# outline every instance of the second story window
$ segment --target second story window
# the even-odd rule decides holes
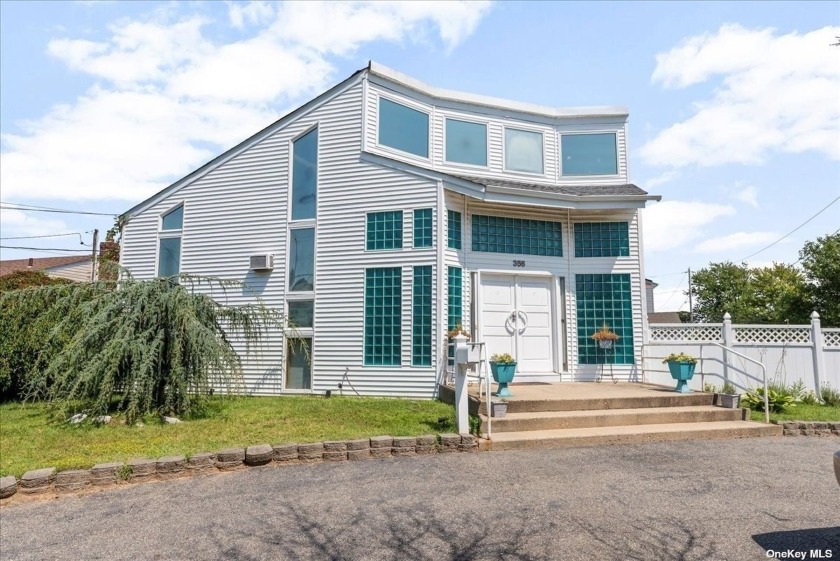
[[[314,290],[314,265],[315,243],[315,228],[298,228],[289,230],[290,238],[289,261],[289,292],[310,292]]]
[[[378,136],[378,144],[425,158],[429,157],[429,114],[380,97],[379,101]]]
[[[292,185],[292,205],[291,220],[315,219],[316,215],[317,187],[317,162],[318,130],[314,129],[293,142]]]
[[[183,227],[183,217],[184,207],[181,205],[162,216],[159,237],[158,260],[158,271],[157,276],[162,277],[171,277],[180,274],[181,248],[181,238]]]
[[[446,118],[446,161],[481,166],[487,166],[487,126],[482,124]]]
[[[615,133],[600,133],[598,134],[563,134],[561,138],[562,164],[562,176],[614,175],[618,173],[617,158],[617,145]]]
[[[505,170],[510,171],[515,171],[540,174],[544,172],[543,151],[543,134],[539,132],[505,128]]]
[[[387,211],[383,212],[373,212],[367,213],[366,236],[366,250],[386,250],[401,249],[403,246],[402,242],[403,234],[403,218],[402,211]]]

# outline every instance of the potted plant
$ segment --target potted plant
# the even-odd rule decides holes
[[[508,403],[506,399],[503,399],[499,401],[491,401],[491,417],[498,418],[505,417],[508,407]]]
[[[511,383],[515,373],[517,363],[509,353],[503,354],[495,354],[491,356],[490,362],[490,366],[494,381],[498,383],[498,390],[495,396],[505,398],[513,397],[507,385]]]
[[[609,329],[608,325],[604,323],[601,328],[592,335],[591,338],[597,341],[600,348],[606,350],[611,349],[615,341],[619,339],[618,335]]]
[[[672,353],[663,360],[663,363],[667,363],[669,368],[670,373],[673,379],[677,380],[676,391],[682,393],[691,393],[691,389],[688,386],[687,382],[693,377],[696,365],[697,359],[690,355],[683,353]]]
[[[737,393],[736,387],[726,380],[721,391],[718,395],[718,403],[721,407],[734,409],[739,407],[741,395]]]

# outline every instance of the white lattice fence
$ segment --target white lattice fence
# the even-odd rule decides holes
[[[688,342],[718,342],[722,341],[722,336],[721,332],[722,324],[651,324],[649,340],[660,342],[679,342],[683,341]]]
[[[825,347],[840,347],[840,329],[822,329],[823,339],[823,343]]]
[[[764,325],[746,325],[744,326],[733,326],[733,329],[736,343],[751,344],[769,344],[792,343],[811,344],[811,328],[804,326],[786,326]]]

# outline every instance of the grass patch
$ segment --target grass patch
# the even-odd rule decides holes
[[[307,442],[361,438],[381,435],[408,436],[451,431],[455,424],[453,407],[439,402],[381,398],[370,398],[289,396],[285,397],[247,397],[212,400],[202,414],[175,425],[164,424],[153,418],[144,419],[144,426],[126,426],[117,419],[107,426],[50,422],[45,404],[8,403],[0,405],[0,474],[20,476],[28,470],[44,467],[55,467],[59,469],[87,469],[98,463],[179,454],[190,455],[201,452],[213,452],[231,446],[245,446],[264,443]],[[441,427],[437,421],[444,416],[448,421]]]
[[[840,421],[840,407],[817,404],[808,404],[798,403],[783,413],[770,413],[771,421],[816,421],[835,422]],[[751,420],[762,422],[764,421],[764,411],[751,411]]]

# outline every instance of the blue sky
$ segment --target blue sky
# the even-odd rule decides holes
[[[3,202],[118,214],[365,65],[370,58],[435,86],[552,106],[623,105],[630,107],[630,180],[664,199],[644,212],[646,273],[660,285],[656,295],[657,310],[684,308],[685,268],[699,269],[712,261],[740,260],[772,244],[840,196],[840,47],[828,46],[840,32],[840,11],[834,2],[700,3],[444,3],[304,3],[0,2],[0,190]],[[88,244],[92,228],[108,229],[110,217],[10,210],[0,209],[0,238],[81,232]],[[747,260],[754,265],[796,261],[803,242],[840,229],[839,201],[789,237]],[[81,250],[78,236],[3,240],[1,245]],[[60,254],[2,248],[2,259]]]

